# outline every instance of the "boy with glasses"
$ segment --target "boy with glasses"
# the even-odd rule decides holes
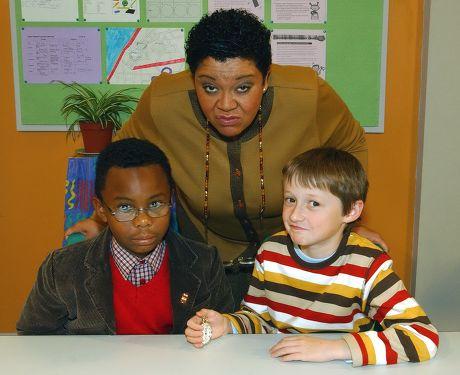
[[[45,260],[40,268],[35,284],[27,300],[17,325],[18,334],[154,334],[183,333],[187,320],[203,307],[229,312],[233,305],[230,287],[225,277],[221,261],[215,248],[186,239],[169,229],[172,188],[173,184],[168,160],[161,150],[147,141],[131,138],[112,143],[100,154],[97,162],[94,205],[96,212],[107,227],[98,237],[52,252]]]

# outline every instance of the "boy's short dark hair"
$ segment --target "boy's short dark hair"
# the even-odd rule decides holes
[[[256,66],[265,78],[269,70],[271,63],[270,31],[264,26],[256,16],[242,9],[220,9],[208,15],[204,15],[198,23],[193,26],[188,35],[185,46],[186,60],[193,75],[199,65],[206,57],[211,57],[218,61],[223,62],[230,58],[237,58],[248,59],[254,62]]]
[[[360,200],[365,201],[367,195],[368,185],[366,174],[361,164],[354,156],[347,152],[333,148],[315,148],[299,155],[288,162],[284,167],[282,171],[283,177],[283,181],[290,183],[294,181],[304,187],[315,188],[328,191],[340,199],[342,203],[344,215],[350,212],[354,202]]]
[[[170,187],[173,188],[173,181],[171,173],[171,168],[168,159],[162,150],[147,140],[142,140],[134,138],[129,138],[113,142],[102,151],[99,156],[96,164],[95,193],[98,198],[102,200],[101,192],[104,188],[107,174],[110,168],[115,167],[126,168],[139,167],[153,165],[160,165],[166,174]]]

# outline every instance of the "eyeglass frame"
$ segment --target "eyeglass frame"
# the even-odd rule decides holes
[[[126,220],[120,220],[116,217],[117,211],[108,206],[105,202],[101,200],[102,204],[107,208],[112,216],[119,222],[128,222],[132,221],[138,217],[140,213],[141,212],[145,212],[145,214],[149,217],[154,219],[163,217],[170,213],[173,206],[173,203],[159,202],[161,204],[160,208],[165,207],[169,207],[168,211],[164,214],[159,216],[151,216],[148,212],[148,208],[140,208],[134,207],[133,210],[135,214],[135,215],[132,219]]]

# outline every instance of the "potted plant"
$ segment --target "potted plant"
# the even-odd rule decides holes
[[[103,92],[86,87],[76,82],[68,83],[60,81],[61,84],[73,92],[65,97],[60,111],[67,123],[71,116],[73,120],[68,127],[68,134],[75,140],[77,132],[77,124],[82,134],[85,152],[90,153],[98,153],[103,149],[111,142],[112,134],[121,128],[122,124],[121,114],[130,115],[134,110],[133,105],[138,102],[138,98],[129,94],[128,92],[135,89],[130,88],[112,91]]]

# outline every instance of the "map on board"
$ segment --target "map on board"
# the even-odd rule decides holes
[[[174,73],[185,70],[184,32],[181,28],[107,28],[106,35],[107,82],[113,84],[149,84],[151,80],[163,72]]]

